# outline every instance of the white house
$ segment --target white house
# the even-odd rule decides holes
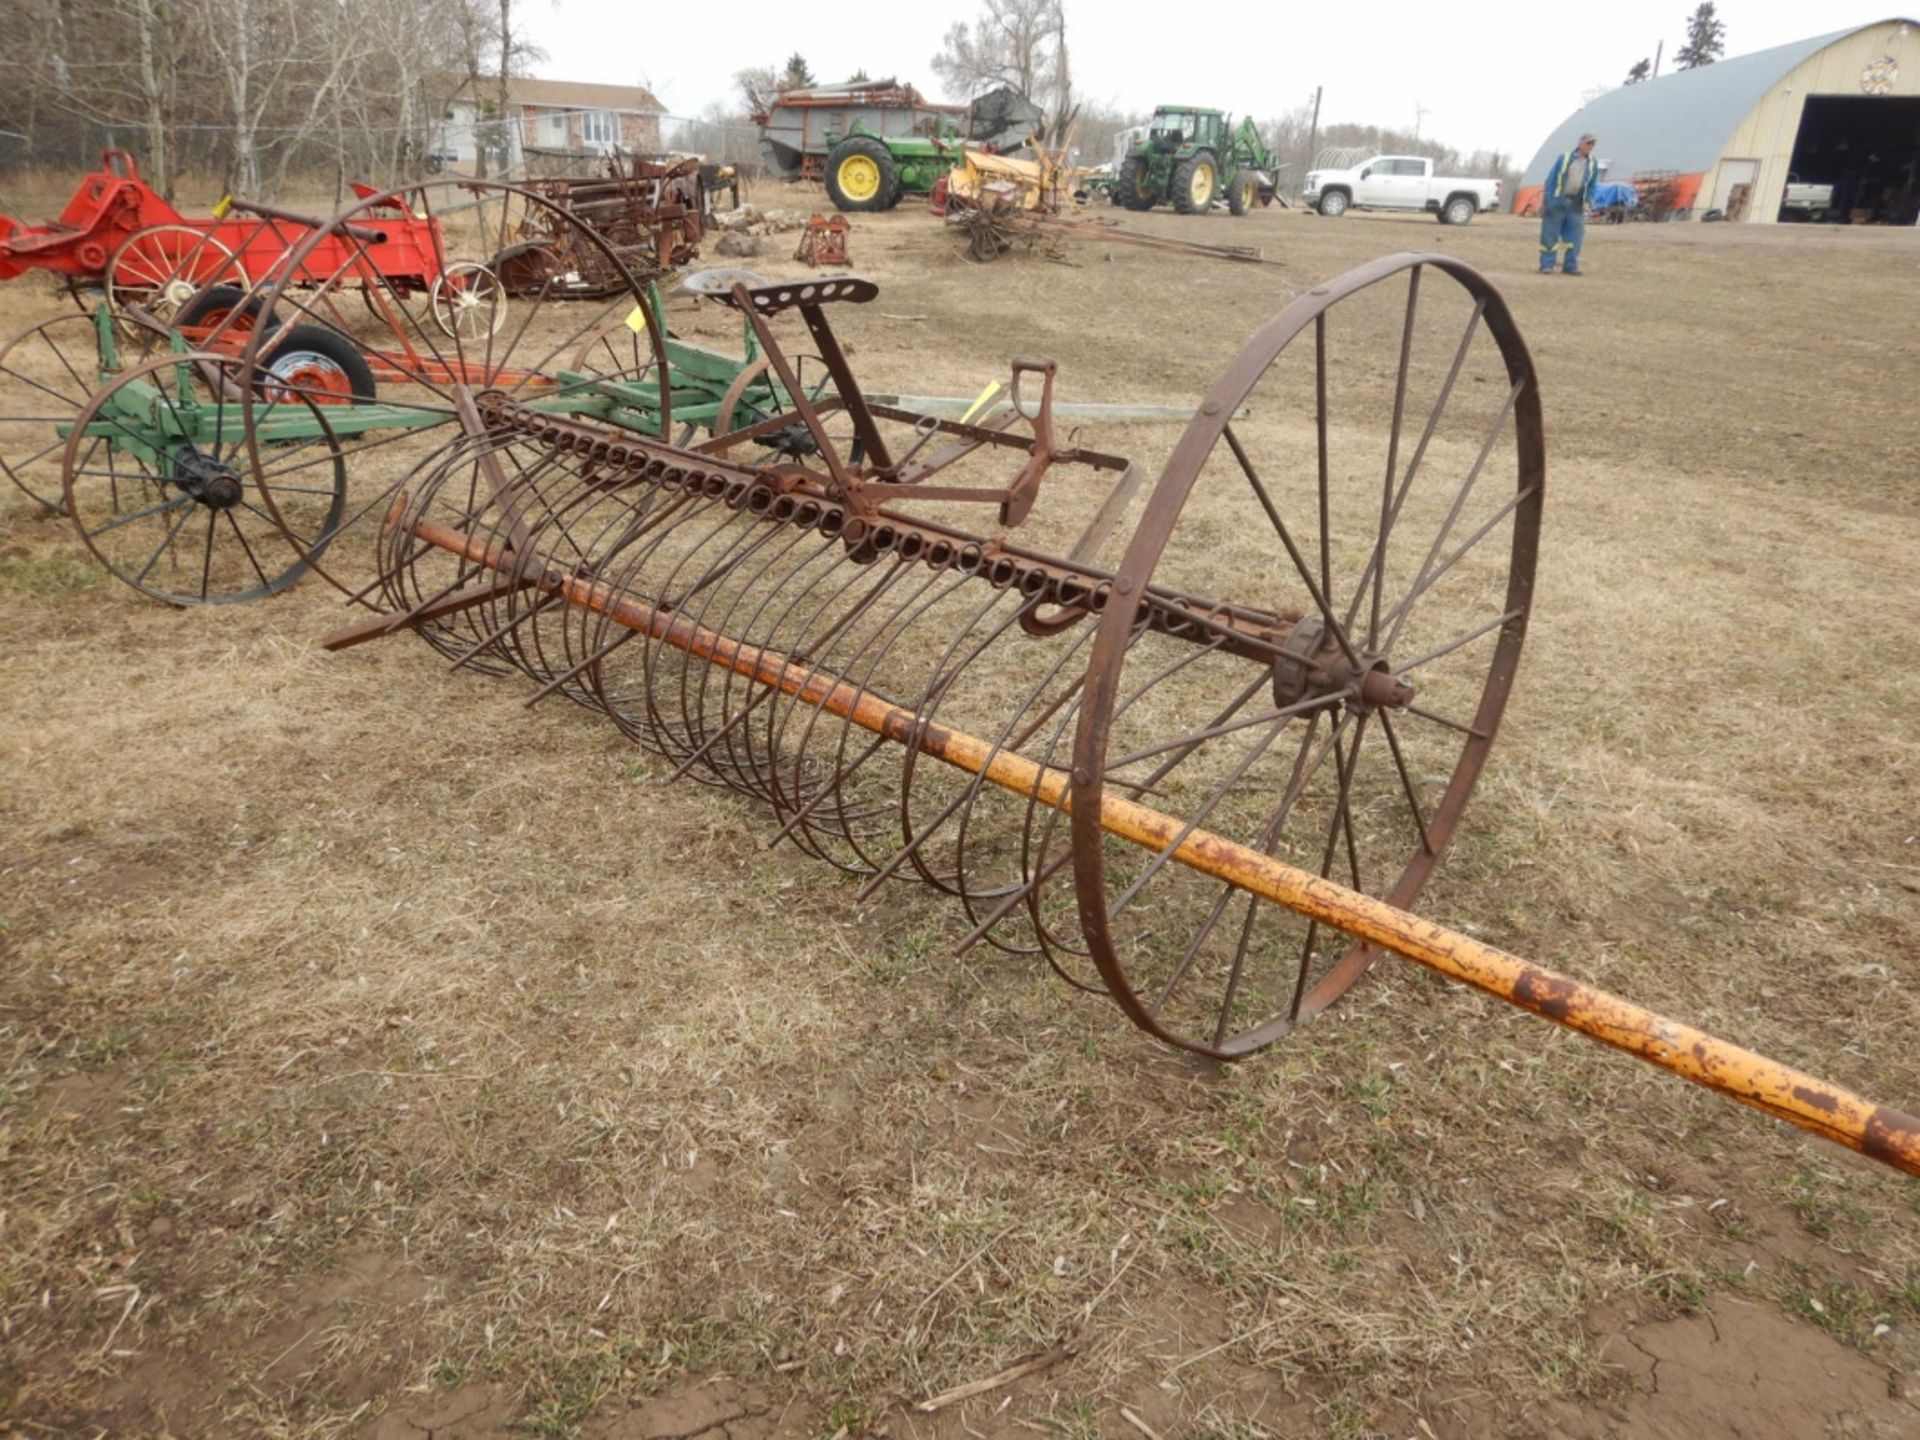
[[[434,149],[451,169],[475,169],[482,139],[496,154],[504,148],[508,165],[520,169],[529,153],[565,156],[608,154],[616,147],[631,153],[656,153],[661,149],[660,120],[665,108],[646,88],[521,77],[508,78],[506,116],[499,115],[498,80],[492,77],[449,81],[439,104],[440,120]]]

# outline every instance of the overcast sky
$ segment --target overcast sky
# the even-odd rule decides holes
[[[1267,119],[1308,101],[1323,86],[1322,123],[1360,122],[1420,130],[1463,151],[1503,148],[1523,166],[1554,126],[1582,103],[1583,91],[1619,83],[1633,63],[1665,41],[1667,73],[1695,0],[1620,0],[1593,6],[1501,0],[1481,6],[1390,0],[1368,5],[1205,4],[1192,6],[1067,0],[1069,50],[1077,89],[1091,99],[1142,112],[1161,102],[1207,105]],[[826,4],[729,0],[701,5],[636,3],[632,0],[519,0],[525,27],[549,57],[535,72],[552,79],[647,84],[674,115],[695,115],[713,101],[732,101],[732,72],[749,64],[779,65],[798,50],[821,81],[840,80],[863,68],[873,78],[899,77],[942,99],[929,60],[952,22],[979,14],[978,3],[923,4],[912,0],[835,0]],[[1729,57],[1891,17],[1886,5],[1837,0],[1721,0]]]

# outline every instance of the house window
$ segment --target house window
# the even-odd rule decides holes
[[[547,124],[550,137],[555,140],[564,142],[567,134],[567,116],[563,113],[554,112],[547,115]]]
[[[586,143],[613,144],[618,138],[616,118],[612,112],[600,110],[582,112],[580,116],[582,141]]]

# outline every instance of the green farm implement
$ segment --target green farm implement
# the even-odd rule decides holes
[[[764,423],[792,409],[788,381],[772,372],[750,326],[740,355],[724,354],[671,334],[659,288],[636,279],[598,236],[551,207],[546,217],[621,284],[603,303],[557,305],[566,277],[553,276],[533,294],[485,294],[483,307],[448,329],[428,306],[352,261],[357,249],[379,242],[373,199],[350,208],[313,231],[278,273],[247,290],[221,285],[188,299],[170,325],[138,307],[69,314],[29,329],[0,349],[0,467],[25,494],[73,519],[90,551],[116,576],[149,596],[175,604],[234,603],[280,592],[309,569],[325,574],[324,556],[338,533],[380,513],[422,454],[439,446],[446,427],[474,427],[477,395],[502,394],[542,411],[680,443]],[[496,213],[511,187],[445,181],[438,209],[482,253],[515,227]],[[755,437],[775,453],[808,445],[776,422]],[[347,255],[316,281],[309,255],[323,244]],[[810,357],[790,382],[819,392],[828,383]],[[511,196],[519,216],[545,202],[520,192]]]
[[[271,379],[271,355],[192,350],[177,332],[168,354],[120,368],[109,318],[104,308],[96,317],[101,383],[73,419],[53,424],[61,444],[62,504],[90,551],[111,573],[149,596],[174,604],[239,603],[278,593],[321,562],[334,537],[370,516],[377,521],[394,486],[412,467],[378,464],[380,448],[405,455],[410,438],[474,421],[473,391],[461,389],[450,406],[412,401],[340,404],[324,391]],[[700,432],[721,433],[790,409],[787,394],[757,353],[738,360],[669,337],[666,384],[654,365],[624,363],[635,348],[610,331],[589,342],[571,365],[510,390],[531,411],[688,443]]]

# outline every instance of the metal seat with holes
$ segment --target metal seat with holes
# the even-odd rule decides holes
[[[771,282],[754,272],[736,268],[715,268],[694,273],[683,282],[685,292],[713,299],[737,309],[736,286],[744,288],[755,313],[771,315],[796,306],[813,306],[836,301],[864,303],[878,297],[879,284],[853,275],[828,276],[803,281]]]

